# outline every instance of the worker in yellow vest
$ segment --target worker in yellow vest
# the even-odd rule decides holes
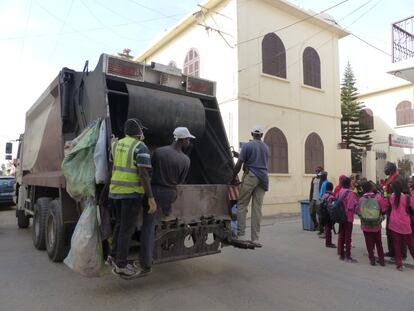
[[[149,171],[151,168],[151,160],[149,150],[143,141],[144,137],[142,130],[142,125],[138,119],[128,119],[125,124],[124,129],[125,137],[112,143],[111,150],[113,165],[112,175],[109,192],[109,197],[113,200],[115,209],[116,221],[113,236],[112,250],[110,259],[113,266],[112,273],[126,279],[147,275],[151,271],[150,267],[148,271],[137,271],[133,265],[127,263],[127,258],[129,253],[130,241],[136,227],[139,213],[144,213],[143,208],[143,198],[145,193],[148,198],[148,209],[145,213],[153,214],[157,208],[152,192]]]

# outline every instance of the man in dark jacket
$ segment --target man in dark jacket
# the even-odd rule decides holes
[[[315,170],[316,175],[312,178],[309,197],[310,210],[310,214],[312,221],[313,221],[315,230],[318,228],[319,224],[316,217],[318,204],[320,203],[320,190],[322,185],[321,178],[323,170],[322,166],[318,166]]]

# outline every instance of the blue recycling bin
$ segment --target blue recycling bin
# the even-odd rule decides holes
[[[301,209],[302,224],[303,230],[314,231],[315,229],[314,224],[311,218],[310,213],[310,207],[309,200],[303,200],[299,201]]]

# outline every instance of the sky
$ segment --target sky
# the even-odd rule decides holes
[[[137,56],[157,37],[178,22],[184,17],[198,10],[197,4],[205,0],[116,0],[0,0],[0,74],[1,106],[0,137],[0,163],[4,163],[4,147],[6,142],[16,139],[24,130],[25,113],[64,66],[81,71],[86,60],[89,60],[89,68],[93,69],[101,53],[115,54],[126,48],[131,49],[131,54]],[[318,12],[339,4],[334,8],[325,12],[334,18],[340,26],[376,47],[372,47],[351,35],[340,40],[339,45],[340,67],[341,78],[345,66],[349,60],[354,71],[360,92],[370,89],[388,85],[401,81],[385,73],[391,62],[391,37],[391,23],[414,15],[414,0],[350,0],[346,1],[336,0],[290,0],[290,2],[302,8]],[[15,142],[14,152],[18,149]]]

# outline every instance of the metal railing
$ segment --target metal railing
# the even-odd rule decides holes
[[[414,58],[414,15],[403,20],[396,22],[392,25],[392,61],[393,63],[401,61],[412,58]]]

